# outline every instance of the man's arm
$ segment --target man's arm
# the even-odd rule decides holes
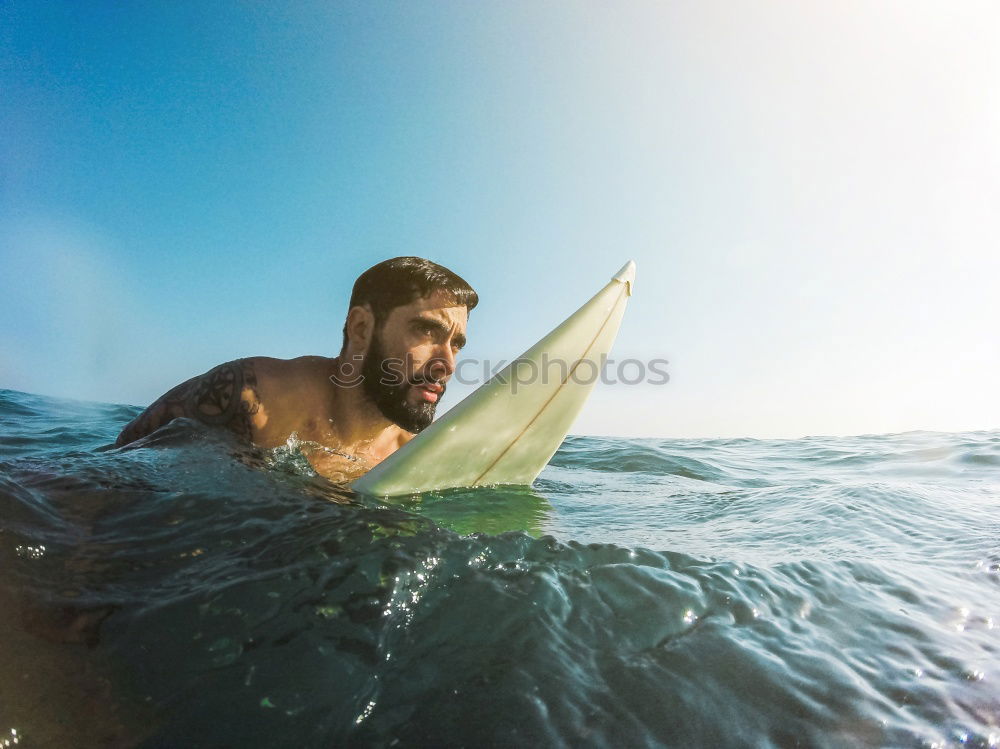
[[[147,435],[175,418],[185,417],[228,429],[247,442],[253,442],[253,416],[259,412],[260,405],[253,359],[241,359],[218,366],[203,375],[195,377],[168,391],[125,427],[117,438],[115,446],[120,447]]]

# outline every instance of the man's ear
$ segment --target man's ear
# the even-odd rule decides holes
[[[345,326],[347,333],[349,347],[361,353],[366,353],[373,337],[375,325],[375,318],[368,304],[361,306],[354,306],[349,310]]]

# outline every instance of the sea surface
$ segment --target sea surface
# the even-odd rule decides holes
[[[107,447],[137,407],[81,403],[0,389],[0,747],[337,747],[342,746],[543,747],[990,747],[1000,745],[1000,431],[764,440],[569,438],[533,487],[434,492],[389,503],[358,496],[313,474],[295,444],[267,452],[249,449],[192,421],[178,420],[123,450]]]

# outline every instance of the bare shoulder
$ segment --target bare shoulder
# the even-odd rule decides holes
[[[248,442],[253,440],[256,416],[261,408],[257,370],[261,358],[253,357],[224,363],[175,387],[159,398],[123,429],[116,442],[116,446],[122,446],[142,437],[178,417],[192,418],[214,426],[226,428]]]
[[[282,359],[271,357],[254,357],[245,361],[251,362],[260,381],[269,380],[283,381],[312,375],[316,370],[330,367],[331,358],[317,356],[301,356],[288,359]]]

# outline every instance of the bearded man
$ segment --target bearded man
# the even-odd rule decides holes
[[[317,472],[335,480],[354,479],[388,456],[429,425],[455,367],[458,351],[464,346],[469,312],[478,304],[478,295],[466,281],[445,267],[419,257],[399,257],[376,264],[355,281],[343,333],[342,349],[337,357],[307,356],[286,360],[264,357],[244,358],[221,365],[170,390],[125,427],[115,442],[118,447],[134,442],[176,418],[185,417],[230,431],[246,442],[266,448],[284,445],[294,438]]]

